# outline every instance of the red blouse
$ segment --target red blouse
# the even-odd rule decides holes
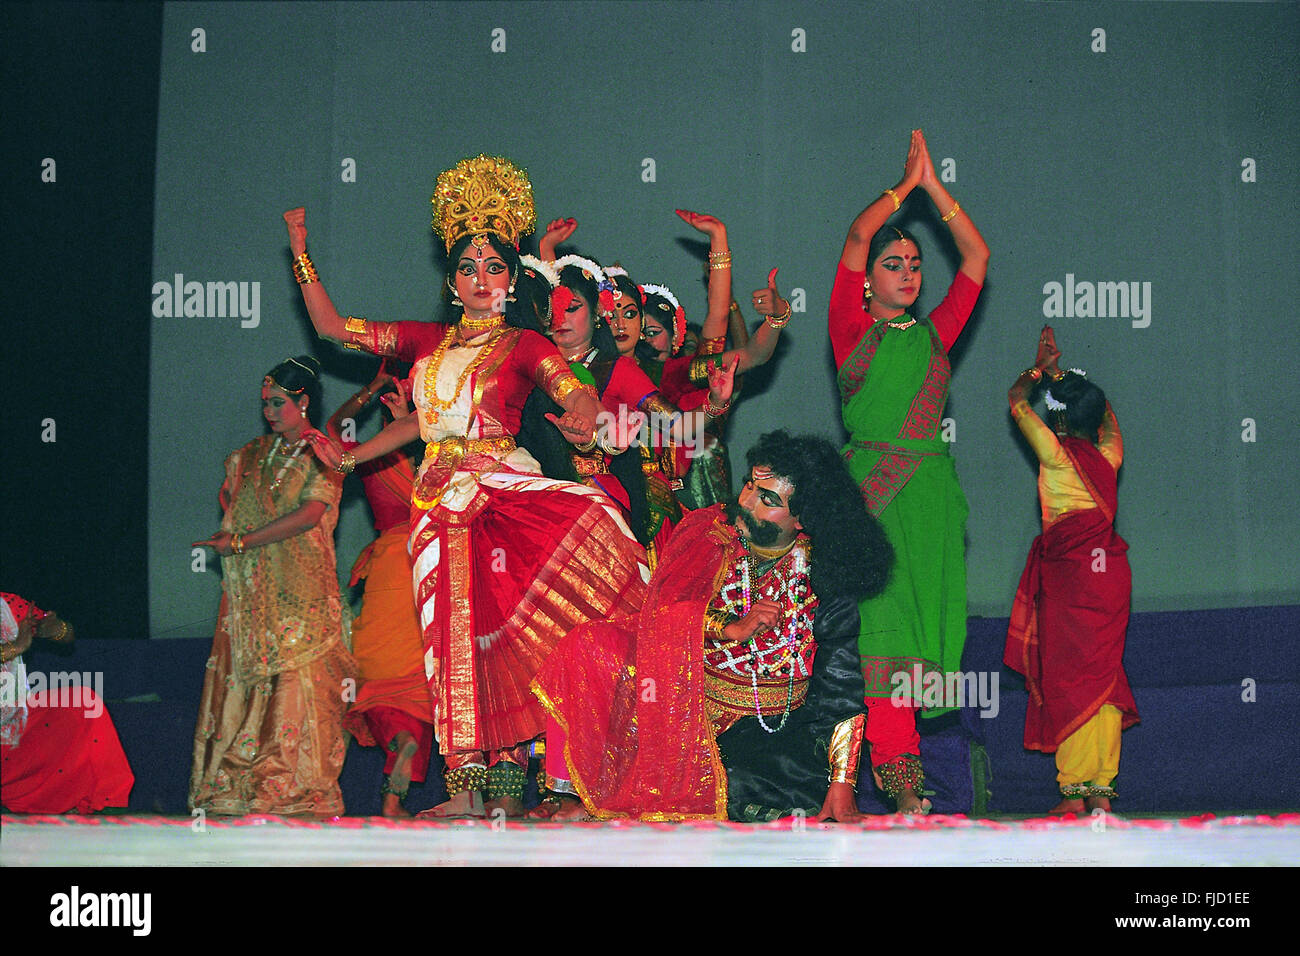
[[[866,272],[849,270],[841,262],[838,266],[829,304],[829,328],[836,367],[840,368],[875,321],[865,309],[862,297]],[[977,301],[981,286],[959,270],[954,278],[944,299],[929,317],[939,335],[945,351],[950,350],[962,331]]]

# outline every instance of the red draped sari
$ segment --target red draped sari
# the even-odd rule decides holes
[[[1033,543],[1016,594],[1004,657],[1005,664],[1025,676],[1029,697],[1024,739],[1024,747],[1050,753],[1108,703],[1121,711],[1124,729],[1138,722],[1138,714],[1122,663],[1130,607],[1131,575],[1126,555],[1128,546],[1113,528],[1117,503],[1116,469],[1090,441],[1066,436],[1060,444],[1098,507],[1068,512],[1050,525]]]

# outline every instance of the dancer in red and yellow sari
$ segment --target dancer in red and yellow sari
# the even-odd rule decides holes
[[[412,389],[417,411],[346,454],[318,434],[312,447],[327,463],[345,470],[420,437],[428,444],[413,489],[409,542],[416,602],[423,634],[425,670],[435,702],[435,731],[445,763],[450,802],[428,812],[434,815],[477,815],[497,807],[520,815],[529,742],[544,730],[544,712],[527,688],[538,667],[567,631],[586,621],[638,608],[649,576],[644,554],[613,500],[593,488],[543,477],[534,457],[514,443],[525,399],[539,387],[567,411],[547,417],[572,444],[589,448],[609,438],[594,431],[600,406],[591,387],[579,383],[557,350],[517,308],[512,291],[519,269],[517,241],[535,222],[527,175],[505,160],[480,155],[441,174],[434,197],[435,227],[447,244],[453,305],[464,310],[447,323],[373,322],[338,315],[306,258],[302,210],[286,213],[305,301],[319,334],[368,351],[414,363]]]
[[[1036,365],[1022,373],[1008,393],[1012,414],[1040,462],[1038,483],[1043,531],[1032,545],[1016,595],[1005,652],[1005,664],[1024,675],[1029,696],[1024,739],[1025,748],[1055,754],[1062,801],[1051,812],[1059,814],[1109,808],[1119,764],[1121,731],[1140,720],[1122,663],[1130,607],[1131,575],[1126,553],[1128,546],[1113,528],[1117,507],[1117,473],[1124,456],[1119,424],[1103,393],[1075,370],[1061,374],[1052,329],[1044,327]],[[1049,381],[1047,400],[1059,429],[1048,428],[1027,403],[1028,394],[1045,376]]]

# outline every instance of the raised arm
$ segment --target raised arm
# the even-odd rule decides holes
[[[539,241],[539,258],[546,262],[554,262],[557,257],[556,252],[559,244],[568,240],[575,232],[579,223],[573,218],[551,220]]]
[[[705,340],[725,336],[727,329],[727,319],[732,297],[731,288],[732,264],[725,224],[713,216],[679,209],[674,212],[690,225],[707,235],[710,241],[707,304],[707,313],[701,329],[701,338]]]
[[[295,272],[299,279],[299,287],[311,321],[318,335],[337,342],[347,343],[352,341],[352,337],[345,327],[346,318],[338,313],[314,270],[302,271],[300,267],[306,256],[306,243],[305,208],[299,207],[284,213],[289,235],[291,253],[295,261]],[[312,281],[302,282],[303,277],[309,277]]]
[[[341,442],[342,422],[347,419],[354,419],[366,406],[377,392],[390,382],[396,384],[395,379],[386,372],[386,362],[381,362],[378,372],[372,381],[360,391],[354,394],[339,407],[327,423],[326,430],[331,438]]]
[[[903,177],[892,189],[888,189],[868,205],[853,221],[849,229],[841,255],[841,264],[850,271],[863,272],[867,270],[870,241],[875,234],[921,181],[922,172],[921,165],[924,142],[919,130],[913,129]]]
[[[913,145],[920,150],[920,178],[917,184],[929,195],[942,220],[948,225],[961,259],[959,270],[978,285],[983,285],[991,252],[969,216],[950,195],[937,176],[923,134],[918,130],[913,133]]]

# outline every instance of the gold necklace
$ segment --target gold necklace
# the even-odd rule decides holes
[[[451,329],[431,355],[424,374],[424,397],[428,406],[439,411],[446,410],[453,405],[463,390],[470,377],[482,362],[499,336],[501,329],[497,328],[492,333],[488,341],[484,343],[479,352],[465,367],[459,376],[451,399],[444,400],[437,394],[437,379],[443,359],[456,333],[455,329]]]
[[[462,313],[460,327],[469,330],[470,338],[501,326],[504,322],[504,316],[495,314],[479,319],[472,318],[466,313]]]

